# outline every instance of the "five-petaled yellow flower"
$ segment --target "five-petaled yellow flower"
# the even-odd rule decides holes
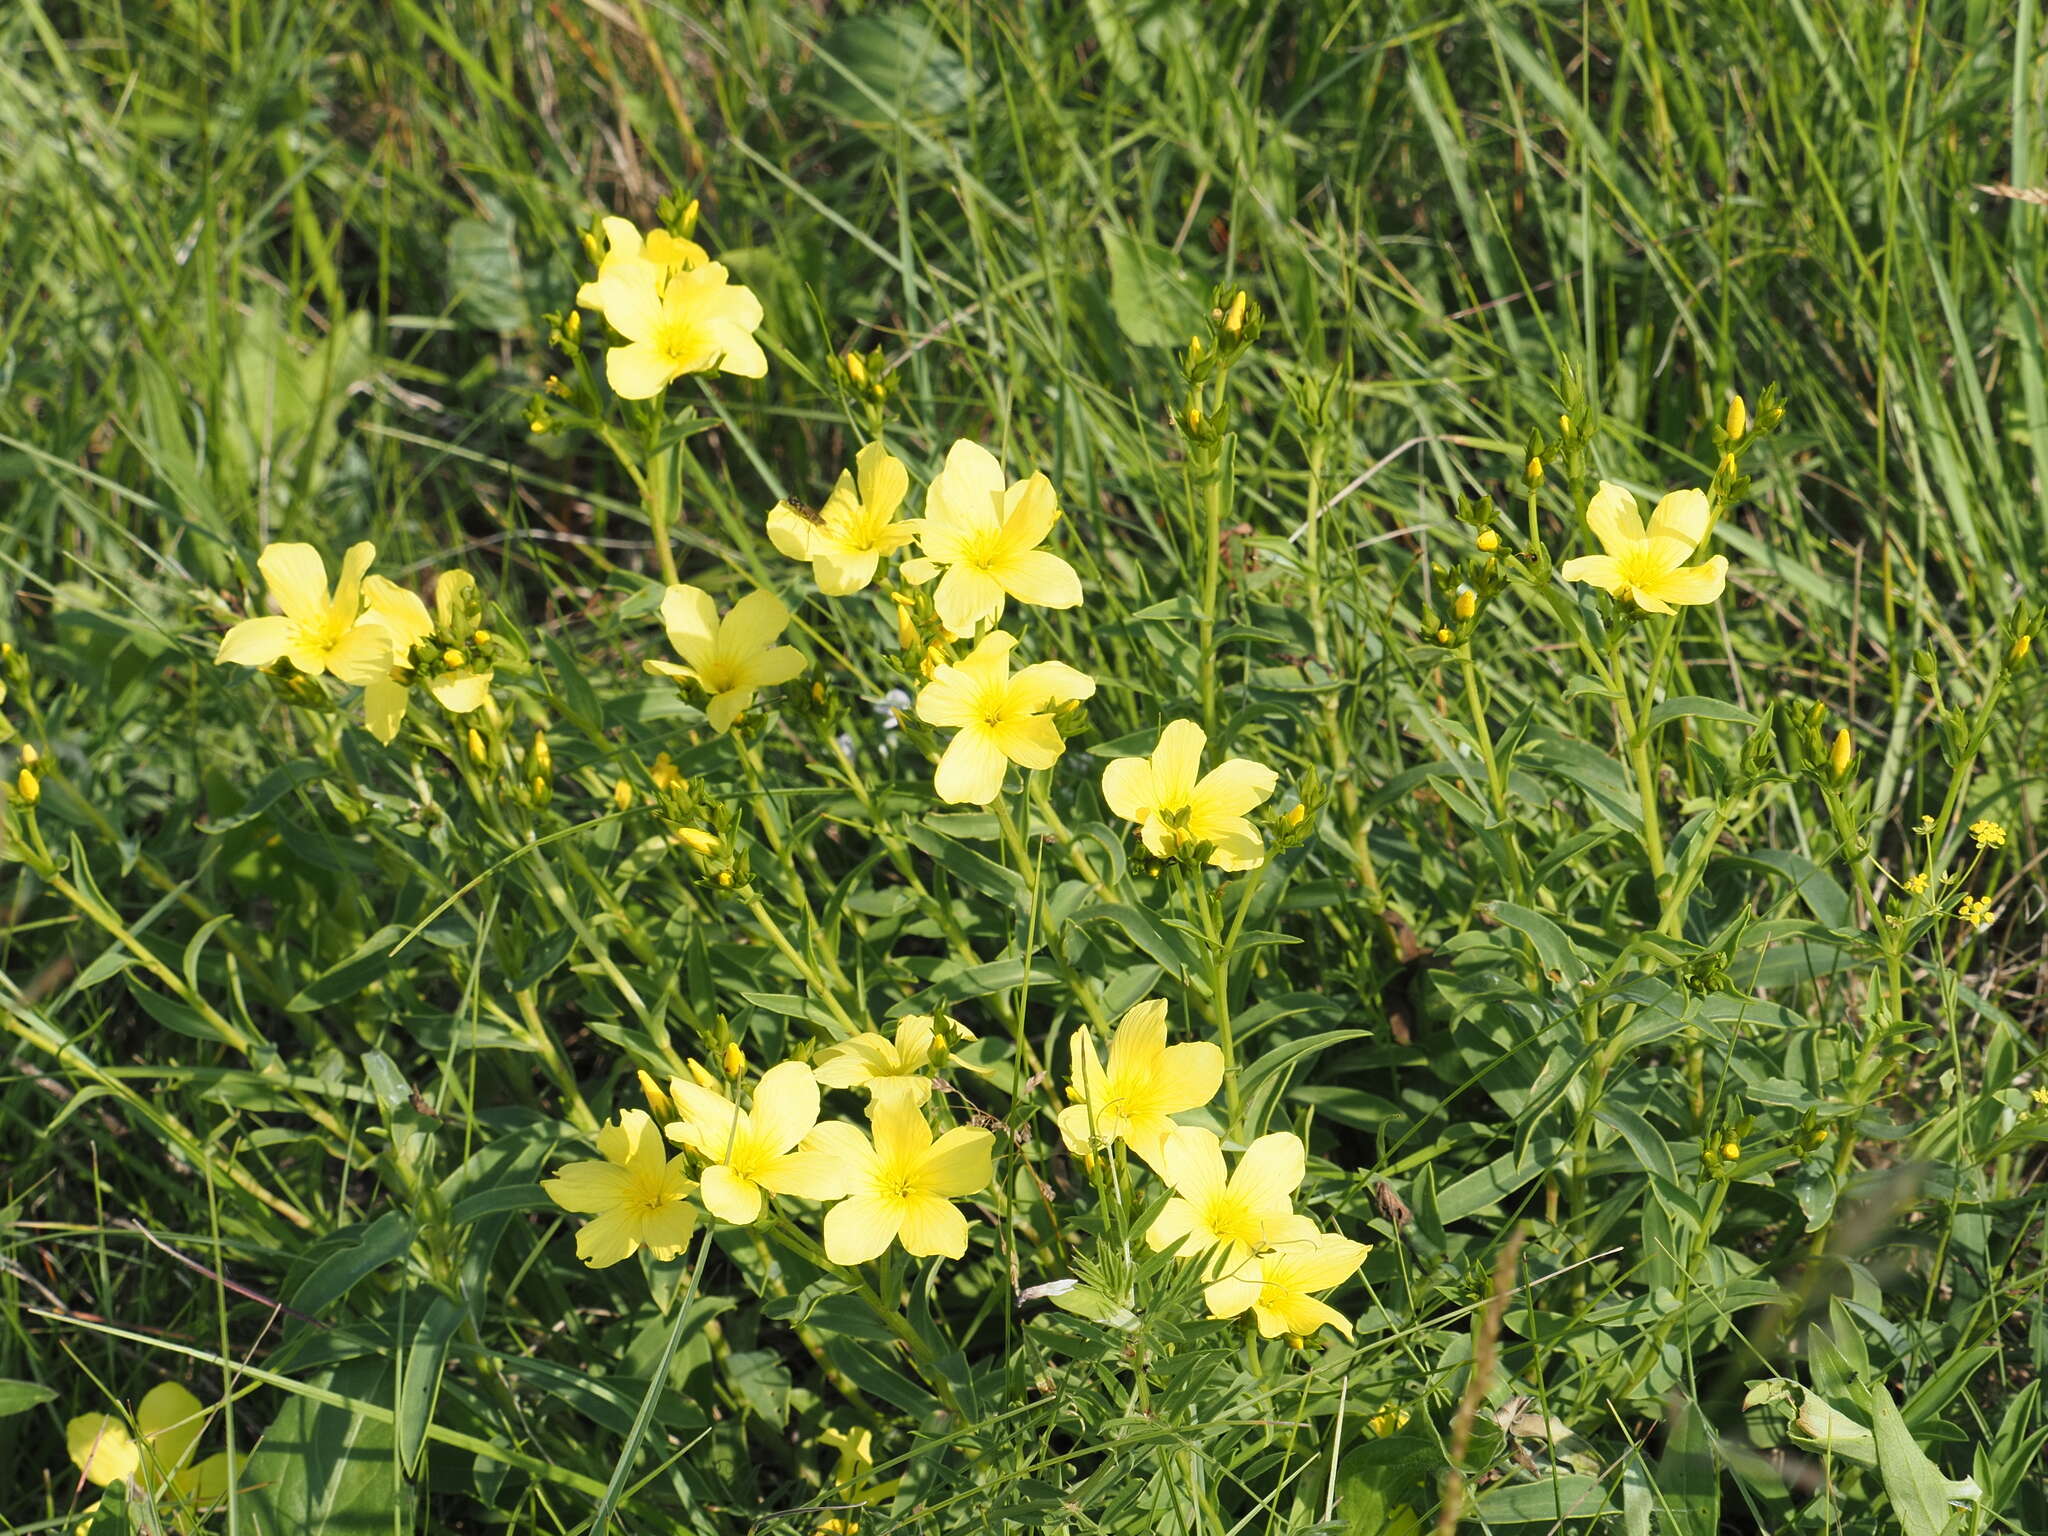
[[[392,671],[365,686],[364,700],[367,728],[386,744],[394,739],[408,709],[414,647],[436,636],[448,642],[423,680],[432,696],[452,714],[469,714],[483,705],[492,687],[493,669],[487,656],[480,651],[474,631],[466,637],[459,633],[465,614],[470,611],[476,581],[465,570],[444,571],[436,582],[436,611],[432,617],[417,594],[381,576],[371,575],[364,582],[365,623],[384,628],[394,650]]]
[[[1112,1034],[1106,1070],[1090,1032],[1084,1027],[1073,1035],[1070,1095],[1077,1101],[1059,1112],[1058,1124],[1067,1148],[1079,1154],[1121,1139],[1155,1171],[1162,1171],[1161,1142],[1178,1128],[1170,1116],[1208,1104],[1221,1086],[1225,1060],[1215,1043],[1195,1041],[1166,1045],[1167,1002],[1151,998],[1127,1010]]]
[[[706,264],[708,257],[703,247],[660,227],[643,234],[630,220],[609,215],[601,220],[607,248],[599,263],[597,279],[580,285],[576,299],[579,306],[603,310],[605,282],[657,283]]]
[[[1559,573],[1567,581],[1588,583],[1652,613],[1670,614],[1676,606],[1713,603],[1723,592],[1728,560],[1718,554],[1700,565],[1685,566],[1709,532],[1710,506],[1704,493],[1696,489],[1676,491],[1660,499],[1645,530],[1633,495],[1623,487],[1603,480],[1587,508],[1587,522],[1605,553],[1566,560]]]
[[[1049,712],[1053,706],[1092,697],[1094,680],[1058,661],[1036,662],[1011,675],[1009,657],[1016,640],[1000,629],[985,636],[974,651],[957,663],[938,665],[915,701],[918,716],[927,723],[957,731],[938,763],[934,784],[942,801],[988,805],[999,796],[1007,766],[1011,761],[1026,769],[1049,769],[1064,751],[1064,742]]]
[[[1268,1243],[1283,1220],[1293,1215],[1291,1197],[1305,1174],[1305,1148],[1298,1136],[1283,1132],[1260,1137],[1244,1150],[1235,1170],[1227,1173],[1221,1143],[1214,1133],[1202,1128],[1179,1127],[1163,1138],[1160,1159],[1162,1176],[1174,1193],[1145,1235],[1154,1251],[1176,1249],[1180,1259],[1205,1259],[1205,1272],[1211,1276],[1232,1272]]]
[[[1229,872],[1252,869],[1264,861],[1263,840],[1246,815],[1273,793],[1278,779],[1273,769],[1244,758],[1228,759],[1206,774],[1198,774],[1206,733],[1192,721],[1178,720],[1166,726],[1150,758],[1121,758],[1107,764],[1102,779],[1103,795],[1113,813],[1138,824],[1145,848],[1157,858],[1170,858],[1179,847],[1212,844],[1208,863]]]
[[[231,626],[220,642],[215,663],[265,667],[282,658],[307,675],[331,674],[344,683],[366,686],[387,676],[393,664],[392,644],[381,625],[362,622],[362,577],[375,557],[374,544],[359,542],[345,552],[338,581],[330,594],[324,560],[312,546],[301,543],[273,543],[263,550],[257,563],[280,614],[249,619]]]
[[[879,443],[870,443],[858,451],[855,471],[844,471],[823,507],[814,513],[784,501],[768,513],[767,531],[776,548],[790,559],[811,563],[820,592],[828,596],[847,596],[872,583],[881,560],[909,543],[918,534],[917,522],[894,520],[909,487],[905,467]]]
[[[101,1488],[134,1479],[156,1500],[170,1499],[207,1508],[224,1499],[235,1474],[234,1462],[227,1453],[217,1453],[193,1464],[192,1457],[209,1412],[192,1393],[177,1383],[163,1382],[146,1394],[137,1406],[135,1421],[139,1441],[122,1418],[94,1413],[71,1419],[66,1427],[67,1452],[85,1480]]]
[[[668,586],[661,611],[669,642],[687,665],[652,658],[644,664],[649,672],[699,684],[710,696],[706,712],[714,732],[723,733],[752,702],[756,691],[791,680],[803,670],[805,659],[794,648],[775,644],[791,619],[788,609],[772,593],[758,590],[737,602],[721,621],[711,595],[690,585]]]
[[[685,1156],[666,1157],[662,1132],[644,1110],[627,1109],[597,1133],[596,1146],[603,1160],[571,1163],[541,1185],[548,1196],[565,1209],[594,1216],[577,1234],[577,1254],[591,1268],[604,1268],[627,1259],[644,1246],[659,1260],[673,1259],[691,1239],[698,1213],[686,1198],[697,1186],[687,1177]]]
[[[710,1213],[732,1224],[749,1225],[761,1216],[764,1193],[831,1201],[845,1195],[846,1170],[832,1158],[800,1146],[818,1123],[819,1090],[809,1065],[787,1061],[765,1072],[754,1090],[751,1109],[742,1109],[715,1090],[681,1078],[672,1081],[668,1091],[680,1118],[668,1127],[668,1135],[705,1159],[699,1198]]]
[[[903,1096],[911,1103],[922,1107],[932,1095],[933,1079],[927,1074],[936,1067],[943,1054],[936,1021],[931,1015],[908,1015],[897,1021],[893,1039],[878,1032],[863,1032],[826,1048],[818,1054],[814,1066],[817,1082],[832,1088],[865,1088],[874,1102],[893,1096]],[[946,1027],[951,1040],[969,1041],[975,1038],[966,1028],[949,1020]]]
[[[647,399],[660,393],[678,376],[715,370],[742,377],[761,378],[768,371],[765,354],[753,335],[764,317],[760,301],[748,287],[730,283],[727,268],[713,261],[657,279],[651,264],[596,282],[591,293],[609,323],[629,344],[606,351],[606,377],[614,392],[624,399]]]
[[[846,1170],[848,1195],[826,1214],[823,1231],[826,1254],[834,1264],[855,1265],[877,1258],[898,1240],[909,1255],[961,1258],[967,1245],[967,1222],[952,1202],[983,1191],[992,1176],[992,1134],[983,1128],[955,1127],[934,1140],[922,1110],[903,1096],[890,1096],[873,1103],[872,1140],[847,1122],[825,1122],[812,1133],[808,1146],[840,1161]]]
[[[951,447],[945,465],[928,489],[919,535],[922,557],[904,563],[904,579],[918,585],[942,572],[933,599],[941,622],[953,636],[970,635],[980,623],[999,621],[1009,597],[1026,604],[1064,609],[1079,606],[1083,596],[1078,575],[1064,559],[1039,548],[1061,515],[1050,480],[1041,472],[1012,485],[997,457],[976,443],[961,439]]]
[[[1252,1310],[1260,1335],[1268,1339],[1287,1335],[1306,1339],[1326,1323],[1348,1338],[1352,1335],[1351,1321],[1312,1294],[1334,1288],[1355,1272],[1370,1251],[1370,1246],[1320,1231],[1305,1217],[1291,1216],[1275,1223],[1268,1234],[1268,1246],[1210,1282],[1204,1292],[1212,1317],[1227,1318]]]

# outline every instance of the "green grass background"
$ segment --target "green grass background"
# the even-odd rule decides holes
[[[1513,484],[1567,355],[1600,405],[1600,472],[1652,490],[1706,480],[1725,398],[1778,380],[1791,405],[1726,533],[1731,596],[1692,631],[1691,688],[1750,705],[1783,695],[1822,702],[1852,729],[1893,837],[1947,789],[1911,655],[1924,646],[1964,694],[1989,675],[1998,620],[2042,590],[2048,545],[2042,42],[2033,0],[1542,3],[929,5],[113,2],[18,1],[0,21],[0,629],[35,667],[8,714],[58,762],[47,820],[76,836],[108,905],[254,1020],[312,1094],[373,1146],[397,1113],[358,1064],[376,1051],[432,1103],[451,1169],[552,1093],[525,1049],[463,1051],[457,1025],[510,1033],[466,959],[492,890],[421,959],[307,994],[389,922],[415,923],[471,868],[427,825],[360,852],[310,789],[276,841],[222,824],[294,749],[292,719],[207,663],[264,540],[377,541],[386,571],[461,561],[506,598],[562,672],[636,673],[647,621],[617,614],[653,568],[632,490],[593,443],[529,433],[526,407],[550,369],[544,315],[568,309],[596,212],[641,218],[674,189],[702,197],[704,239],[767,303],[770,377],[704,397],[717,423],[688,462],[681,563],[699,579],[791,579],[759,536],[759,515],[784,492],[819,500],[857,440],[823,384],[831,352],[880,345],[903,380],[895,445],[923,476],[958,435],[1052,474],[1093,607],[1059,631],[1105,680],[1144,675],[1142,610],[1192,584],[1169,427],[1173,361],[1221,281],[1247,285],[1269,314],[1238,408],[1241,610],[1297,610],[1298,536],[1315,505],[1338,634],[1319,674],[1348,686],[1344,729],[1364,793],[1434,755],[1435,684],[1396,643],[1420,620],[1426,554],[1459,547],[1455,499]],[[33,1525],[71,1506],[60,1424],[190,1366],[157,1343],[263,1362],[266,1310],[163,1254],[131,1221],[267,1296],[287,1292],[393,1206],[363,1165],[314,1155],[289,1104],[138,1000],[108,939],[11,871],[1,894],[1,1376],[54,1388],[49,1404],[0,1420],[0,1518]],[[481,1441],[602,1485],[637,1393],[573,1379],[579,1351],[646,1374],[649,1319],[579,1322],[579,1280],[561,1234],[496,1276],[503,1311],[461,1325],[471,1381],[424,1496],[369,1457],[373,1528],[577,1530],[590,1494],[478,1453]],[[2042,1051],[2038,687],[2002,712],[1971,807],[2015,829],[1998,871],[2001,921],[1972,959],[1943,1055],[1904,1076],[1900,1108],[2003,1087]],[[1989,1231],[1964,1305],[1924,1272],[1882,1316],[1883,1371],[1909,1392],[1960,1351],[1987,1347],[1955,1432],[1980,1442],[2045,1363],[2036,1154],[2020,1154],[1967,1201]],[[1358,1169],[1452,1184],[1514,1143],[1393,1045],[1387,1022],[1404,985],[1341,909],[1277,970],[1375,1033],[1345,1136]],[[1427,815],[1385,807],[1381,874],[1427,950],[1471,925],[1476,883],[1430,848]],[[1584,733],[1599,717],[1565,692],[1556,638],[1507,610],[1480,650],[1497,708]],[[772,1485],[737,1492],[743,1442],[725,1440],[712,1487],[666,1461],[625,1506],[639,1530],[739,1530],[774,1505]],[[274,1369],[333,1401],[264,1388],[250,1422],[301,1412],[311,1437],[380,1432],[346,1406],[377,1394],[313,1340]],[[1645,1432],[1605,1409],[1599,1353],[1562,1345],[1552,1382],[1611,1471]],[[1466,1298],[1535,1187],[1484,1210],[1413,1300]],[[204,1149],[231,1145],[313,1229],[222,1216]],[[565,987],[546,1026],[580,1079],[613,1070]],[[1451,1368],[1421,1334],[1384,1352],[1388,1396]],[[349,1298],[351,1325],[416,1328],[387,1272]],[[1149,700],[1110,681],[1094,712],[1104,739],[1148,726]],[[1914,1252],[1949,1246],[1961,1195],[1902,1213]],[[1776,1529],[1784,1509],[1731,1482],[1723,1530]],[[1297,400],[1330,381],[1333,427],[1310,454]],[[1809,853],[1824,830],[1786,803],[1763,835]],[[597,734],[558,755],[597,786],[609,771]],[[1768,1375],[1755,1336],[1714,1368]],[[2048,1526],[2037,1487],[2008,1528]],[[1819,1529],[1893,1529],[1853,1510]],[[1274,1506],[1248,1528],[1306,1530]]]

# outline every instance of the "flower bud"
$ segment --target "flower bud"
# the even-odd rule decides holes
[[[19,759],[21,766],[33,768],[40,760],[41,755],[36,747],[31,743],[24,742],[20,749]]]
[[[921,638],[914,620],[915,600],[903,592],[891,592],[891,600],[895,610],[899,649],[906,651],[913,650],[919,646]]]
[[[651,1075],[643,1069],[637,1075],[639,1085],[654,1119],[660,1123],[670,1119],[673,1113],[670,1098],[659,1086]]]
[[[1299,827],[1305,818],[1306,808],[1304,804],[1298,803],[1282,814],[1281,819],[1282,824],[1290,829]]]
[[[680,790],[687,786],[685,780],[666,752],[660,752],[649,770],[649,776],[657,791]]]
[[[1501,541],[1498,534],[1490,528],[1480,530],[1475,540],[1476,547],[1483,553],[1493,553],[1499,549]]]
[[[868,381],[865,365],[858,354],[849,350],[844,356],[843,362],[848,379],[857,387],[864,387]]]
[[[38,777],[31,768],[24,766],[19,769],[16,781],[17,794],[25,806],[34,807],[40,799],[40,785]]]
[[[1742,1149],[1738,1142],[1731,1140],[1723,1143],[1719,1149],[1720,1155],[1725,1161],[1732,1162],[1739,1160]]]
[[[1834,777],[1838,780],[1847,778],[1854,756],[1854,747],[1847,727],[1838,730],[1829,751],[1829,767]]]
[[[1453,606],[1454,617],[1462,622],[1474,618],[1477,608],[1477,595],[1470,587],[1461,587],[1454,597]]]
[[[690,1058],[684,1063],[690,1076],[700,1087],[713,1088],[717,1087],[717,1080],[703,1063],[695,1058]]]
[[[1747,428],[1747,416],[1745,403],[1740,393],[1732,396],[1727,407],[1723,425],[1727,437],[1730,441],[1739,440],[1744,434]]]
[[[2007,659],[2008,665],[2016,665],[2028,655],[2031,649],[2031,634],[2021,633],[2012,643],[2009,649]]]
[[[530,765],[536,776],[546,776],[552,774],[552,756],[544,732],[536,731],[530,756]]]
[[[1545,478],[1545,468],[1540,455],[1532,455],[1527,462],[1524,475],[1525,483],[1532,490],[1541,486]]]
[[[728,1042],[724,1047],[721,1059],[721,1068],[729,1079],[738,1079],[745,1070],[745,1058],[741,1048],[736,1042]]]
[[[704,829],[688,826],[675,829],[671,834],[672,840],[702,856],[709,856],[720,846],[717,836]]]
[[[1434,637],[1439,644],[1446,645],[1451,644],[1454,638],[1453,632],[1449,628],[1440,626],[1436,629]]]
[[[1227,334],[1234,337],[1243,330],[1248,298],[1246,290],[1239,289],[1234,296],[1224,321],[1223,328]]]
[[[465,665],[467,659],[462,651],[452,647],[444,649],[441,660],[445,666],[451,669],[458,669]]]
[[[476,728],[472,727],[467,730],[467,746],[469,754],[474,762],[480,766],[486,764],[488,755],[485,739]]]
[[[623,813],[630,810],[634,800],[634,792],[631,784],[626,778],[620,778],[615,782],[612,793],[613,802],[618,812]]]

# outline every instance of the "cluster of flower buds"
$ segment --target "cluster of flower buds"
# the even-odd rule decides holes
[[[868,419],[871,429],[878,432],[880,422],[888,416],[900,391],[900,377],[890,365],[883,349],[878,346],[863,354],[850,350],[828,359],[827,369],[832,383],[850,402],[860,407]]]
[[[1422,629],[1423,642],[1447,648],[1465,644],[1473,635],[1484,608],[1506,587],[1510,572],[1498,554],[1503,542],[1496,526],[1498,513],[1490,495],[1474,499],[1460,498],[1457,519],[1471,529],[1475,553],[1450,564],[1432,561],[1431,572],[1437,592],[1451,594],[1443,612],[1424,612]]]
[[[1703,1139],[1701,1150],[1701,1165],[1706,1177],[1719,1180],[1731,1180],[1736,1176],[1744,1156],[1744,1139],[1750,1135],[1755,1123],[1753,1116],[1725,1122]]]
[[[736,816],[731,806],[707,793],[701,783],[682,774],[665,751],[647,769],[649,807],[665,828],[668,841],[691,854],[697,866],[699,883],[708,889],[723,891],[744,891],[750,883],[750,871],[744,852],[734,838]]]

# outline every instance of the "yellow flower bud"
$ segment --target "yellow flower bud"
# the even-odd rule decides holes
[[[1480,530],[1475,540],[1477,548],[1484,553],[1493,553],[1499,549],[1501,541],[1498,534],[1490,528]]]
[[[2031,647],[2031,635],[2023,633],[2016,638],[2009,649],[2008,656],[2008,664],[2016,664],[2029,654]]]
[[[1440,626],[1435,632],[1435,639],[1440,644],[1447,645],[1451,643],[1454,637],[1452,632],[1449,628]]]
[[[1738,1142],[1731,1140],[1722,1144],[1719,1150],[1721,1158],[1725,1161],[1732,1162],[1739,1160],[1742,1148]]]
[[[1745,402],[1740,394],[1736,394],[1731,399],[1727,407],[1724,422],[1724,431],[1731,441],[1740,439],[1747,429],[1747,419]]]
[[[1306,809],[1303,804],[1298,803],[1284,812],[1281,818],[1282,824],[1290,829],[1299,827],[1305,818]]]
[[[1476,593],[1469,587],[1460,588],[1454,598],[1453,609],[1455,618],[1461,621],[1469,620],[1476,614],[1477,604]]]
[[[654,1120],[664,1122],[672,1118],[673,1113],[670,1099],[647,1071],[641,1069],[637,1074],[638,1082]]]
[[[442,654],[443,665],[451,669],[460,668],[466,664],[466,658],[463,652],[458,649],[451,647],[444,650]]]
[[[650,779],[659,792],[682,788],[686,782],[665,751],[659,754],[649,770]]]
[[[715,878],[715,883],[722,888],[730,888],[733,883],[733,876],[729,870],[719,870]]]
[[[850,381],[857,387],[864,387],[867,382],[866,368],[861,358],[854,352],[848,350],[843,359],[845,370]]]
[[[536,776],[546,776],[552,773],[552,756],[544,732],[536,731],[530,758],[531,765]]]
[[[479,765],[485,765],[488,755],[485,739],[476,728],[472,727],[467,730],[467,747],[472,760]]]
[[[478,629],[472,637],[472,645],[478,648],[487,648],[497,644],[497,636],[487,631]]]
[[[1248,296],[1245,290],[1239,289],[1233,298],[1223,328],[1228,335],[1235,336],[1241,332],[1245,318]]]
[[[702,856],[708,856],[719,847],[719,838],[706,830],[693,827],[681,827],[671,833],[672,840]]]
[[[40,785],[38,777],[30,767],[22,766],[17,774],[16,787],[20,799],[26,805],[32,807],[38,803],[40,796]]]
[[[738,1079],[745,1069],[745,1059],[741,1047],[735,1042],[728,1042],[724,1048],[721,1060],[721,1066],[727,1078]]]
[[[1832,743],[1829,754],[1830,769],[1837,779],[1846,778],[1854,756],[1853,744],[1848,729],[1840,728]]]
[[[714,1088],[718,1085],[716,1079],[700,1060],[691,1057],[685,1064],[689,1075],[701,1087]]]
[[[1572,429],[1571,419],[1568,414],[1561,414],[1558,419],[1559,430],[1562,434],[1569,435]]]
[[[827,703],[827,694],[821,681],[814,681],[810,690],[811,698],[814,704],[821,707]]]
[[[20,749],[20,764],[24,767],[33,767],[40,761],[41,755],[36,747],[31,743],[24,742]]]
[[[581,337],[582,324],[580,311],[572,310],[562,325],[562,329],[567,339],[572,343],[579,341]]]
[[[611,794],[616,810],[622,813],[629,811],[634,801],[634,791],[630,781],[620,777],[615,783]]]

